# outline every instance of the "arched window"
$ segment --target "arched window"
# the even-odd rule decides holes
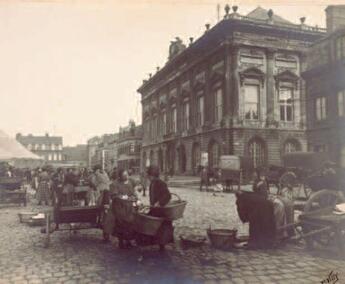
[[[299,151],[301,150],[301,146],[299,142],[296,140],[292,140],[294,139],[290,140],[289,140],[285,142],[284,147],[284,153],[290,153],[294,152]]]
[[[265,164],[266,158],[265,147],[265,143],[260,139],[254,138],[256,139],[251,140],[248,145],[248,151],[253,163],[254,168],[260,167],[261,166]]]
[[[184,145],[180,145],[179,149],[178,147],[179,159],[179,167],[180,173],[184,173],[186,170],[186,151]]]
[[[200,146],[198,143],[194,143],[193,145],[192,152],[192,168],[195,172],[196,174],[197,170],[197,167],[199,167],[201,163],[201,159]]]
[[[218,167],[219,164],[220,150],[219,144],[216,142],[214,141],[210,143],[209,147],[209,151],[208,155],[209,163],[210,168],[214,168]]]
[[[147,157],[146,152],[143,152],[142,164],[143,168],[147,167],[148,166],[147,163]]]
[[[149,157],[150,161],[150,165],[154,165],[155,163],[154,156],[154,152],[152,149],[150,152],[150,159]]]
[[[345,168],[345,145],[344,143],[341,147],[340,156],[340,166],[343,168]]]

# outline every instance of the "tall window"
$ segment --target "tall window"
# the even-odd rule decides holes
[[[202,96],[198,97],[197,102],[197,126],[202,126],[204,123],[204,98],[205,97]]]
[[[336,59],[341,59],[345,58],[345,36],[343,36],[336,39]]]
[[[249,150],[249,154],[252,160],[254,168],[264,165],[265,161],[265,147],[262,141],[255,139],[250,142],[248,146]]]
[[[189,128],[189,120],[190,112],[189,103],[187,102],[186,101],[183,105],[182,120],[182,124],[183,130],[188,130]]]
[[[215,92],[215,122],[220,122],[222,118],[223,112],[223,94],[222,89],[217,89]]]
[[[167,117],[166,112],[163,112],[162,117],[161,125],[162,129],[162,134],[165,135],[167,134]]]
[[[259,86],[257,85],[245,85],[244,104],[245,119],[253,120],[257,120],[259,117]]]
[[[345,145],[344,143],[341,147],[340,158],[340,166],[343,168],[345,168]]]
[[[338,92],[338,115],[341,116],[345,116],[345,90],[343,91]]]
[[[324,97],[320,97],[316,99],[316,119],[318,120],[322,120],[326,119],[327,114],[326,107],[326,98]]]
[[[175,106],[172,110],[172,119],[171,123],[172,121],[171,127],[172,127],[171,129],[173,133],[174,131],[174,134],[177,130],[177,110]]]
[[[290,88],[280,88],[279,91],[279,96],[280,116],[280,120],[283,121],[293,121],[293,90]]]
[[[218,143],[214,142],[209,146],[209,151],[208,155],[209,161],[209,166],[212,168],[218,167],[220,154],[220,147]]]

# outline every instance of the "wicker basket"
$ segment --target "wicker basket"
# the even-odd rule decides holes
[[[171,195],[177,197],[177,200],[170,201],[168,204],[163,207],[152,207],[151,210],[152,215],[161,217],[163,218],[171,221],[176,220],[183,217],[183,213],[184,213],[187,202],[182,200],[181,199],[177,194],[171,193]]]
[[[221,229],[207,229],[207,234],[209,238],[211,243],[215,248],[227,250],[233,248],[233,246],[236,240],[237,230]]]
[[[134,225],[134,229],[136,232],[151,236],[152,236],[156,235],[158,231],[164,220],[163,218],[155,217],[149,215],[138,213],[136,215],[135,213]]]

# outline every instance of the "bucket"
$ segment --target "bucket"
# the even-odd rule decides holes
[[[237,230],[233,229],[234,230],[228,229],[207,229],[207,234],[213,247],[219,249],[227,250],[232,249],[236,240]]]

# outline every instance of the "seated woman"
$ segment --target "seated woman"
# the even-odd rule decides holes
[[[237,193],[237,211],[242,222],[249,222],[249,242],[251,246],[258,247],[270,247],[278,240],[294,234],[293,229],[288,231],[277,229],[279,228],[293,222],[293,204],[288,199],[278,196],[269,195],[269,187],[264,172],[258,170],[253,186],[253,192],[245,192]]]
[[[130,199],[134,201],[138,200],[134,188],[133,183],[129,180],[129,176],[127,171],[121,168],[118,172],[118,176],[116,180],[111,183],[110,188],[110,196],[113,203],[113,207],[116,211],[120,210],[121,205],[115,203],[120,201],[116,198],[120,198],[126,200]],[[112,217],[116,221],[112,224],[108,224],[106,229],[108,233],[112,233],[115,229],[115,234],[118,238],[119,242],[119,248],[127,248],[131,247],[130,239],[134,238],[133,237],[133,232],[131,229],[131,224],[126,219],[122,218],[126,212],[119,212]],[[123,210],[132,209],[130,208],[123,208]],[[114,214],[113,210],[108,214]],[[131,202],[129,205],[132,206]]]

